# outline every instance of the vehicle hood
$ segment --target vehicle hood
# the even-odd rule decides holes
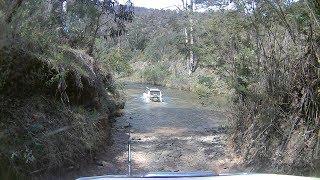
[[[181,172],[180,174],[182,176],[172,175],[173,174],[168,172],[166,176],[165,173],[160,173],[162,174],[158,175],[155,173],[145,175],[141,176],[115,176],[111,175],[92,177],[87,177],[77,179],[79,180],[119,180],[123,179],[138,180],[146,179],[159,180],[177,180],[175,179],[184,180],[271,180],[269,179],[276,180],[305,180],[320,179],[320,178],[311,177],[295,176],[288,175],[266,174],[243,174],[231,175],[227,174],[221,175],[211,175],[207,174],[210,176],[205,175],[201,176],[193,175],[195,176],[188,176],[188,172],[186,177],[185,175],[184,177]]]

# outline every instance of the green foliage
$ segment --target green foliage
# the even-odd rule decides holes
[[[138,8],[137,11],[135,20],[132,24],[131,28],[128,30],[127,45],[133,53],[138,51],[143,53],[143,56],[139,59],[133,59],[139,61],[143,60],[144,61],[156,63],[162,61],[172,61],[172,59],[176,59],[177,55],[181,54],[184,45],[183,42],[183,19],[179,13],[172,11],[149,10],[144,8]]]
[[[211,77],[204,76],[200,76],[199,78],[198,76],[198,83],[208,87],[210,88],[211,87],[213,82],[213,78]]]
[[[199,98],[204,98],[206,99],[210,97],[211,95],[211,91],[210,87],[209,87],[204,84],[197,84],[195,87],[195,92],[198,94]]]
[[[198,80],[195,85],[195,91],[198,93],[199,97],[203,97],[208,98],[211,96],[221,96],[222,94],[226,94],[228,90],[228,88],[224,81],[217,75],[211,75],[204,76],[202,75],[198,77]]]
[[[80,47],[86,47],[90,42],[94,35],[96,26],[100,23],[97,21],[100,15],[94,3],[89,3],[85,1],[80,1],[76,3],[75,2],[72,6],[68,6],[69,10],[68,11],[66,22],[67,26],[66,27],[68,30],[68,35],[70,38],[73,46]]]
[[[144,80],[150,83],[157,85],[161,85],[161,83],[165,81],[165,79],[169,76],[169,72],[170,73],[166,67],[160,64],[155,64],[157,65],[154,65],[145,69],[146,70],[142,71],[141,75]]]
[[[0,91],[1,93],[4,89],[8,80],[10,72],[9,64],[7,63],[5,63],[7,59],[5,58],[8,56],[5,56],[5,51],[4,53],[1,49],[0,51]]]
[[[176,40],[178,35],[173,33],[167,32],[168,33],[161,32],[159,33],[164,33],[154,37],[146,46],[145,51],[144,49],[145,56],[146,61],[157,62],[168,59],[175,58],[176,54],[178,54],[178,50],[176,46]]]
[[[22,38],[29,41],[29,42],[38,47],[46,48],[47,47],[54,46],[58,41],[58,32],[54,30],[54,27],[52,23],[49,19],[44,19],[43,16],[42,5],[43,7],[45,3],[42,1],[34,1],[26,3],[23,6],[22,5],[16,15],[13,19],[13,24],[19,24],[19,28],[15,30],[20,36]]]
[[[117,90],[112,81],[111,72],[126,73],[131,70],[126,60],[128,60],[126,51],[103,47],[87,49],[88,45],[95,45],[97,39],[105,39],[111,26],[116,27],[120,22],[122,31],[125,27],[124,21],[128,21],[124,15],[110,13],[113,9],[106,10],[100,1],[83,0],[79,1],[62,1],[58,0],[46,1],[41,0],[25,1],[0,1],[0,128],[0,179],[26,179],[18,177],[17,173],[28,174],[33,171],[70,166],[95,150],[101,145],[105,145],[108,137],[108,120],[105,112],[113,113],[120,96],[115,96]],[[88,51],[101,50],[100,60]],[[101,69],[99,60],[107,65],[106,69]],[[62,3],[68,3],[64,8]],[[9,176],[2,172],[7,171]],[[82,110],[78,105],[83,105]],[[104,90],[107,85],[108,91]]]
[[[130,74],[131,70],[131,68],[127,60],[125,59],[123,51],[119,50],[120,51],[113,51],[108,54],[104,63],[119,74],[122,75],[126,75]]]
[[[3,24],[4,24],[4,18],[5,18],[4,14],[2,10],[0,10],[0,23]],[[1,4],[0,3],[0,5],[1,5]]]
[[[129,75],[133,71],[130,65],[138,61],[145,67],[137,67],[141,77],[146,81],[155,84],[164,84],[168,80],[184,83],[191,83],[201,99],[209,99],[227,89],[225,82],[235,92],[238,115],[241,121],[241,130],[250,129],[253,125],[260,128],[256,131],[265,138],[260,139],[253,134],[241,132],[241,137],[247,135],[255,142],[254,146],[269,147],[268,138],[273,137],[281,139],[281,145],[286,148],[282,143],[292,134],[286,130],[296,126],[291,124],[292,117],[302,121],[301,126],[306,126],[311,137],[317,137],[316,133],[308,130],[313,129],[318,130],[315,126],[319,110],[319,55],[318,51],[319,39],[319,8],[311,6],[316,2],[306,1],[249,1],[239,0],[233,1],[235,9],[200,13],[193,12],[195,45],[188,48],[185,43],[184,30],[188,22],[183,12],[141,9],[128,31],[124,31],[125,25],[119,15],[112,14],[114,9],[109,11],[102,7],[101,1],[82,0],[78,1],[67,1],[66,12],[61,7],[62,1],[35,1],[25,1],[13,11],[11,22],[5,22],[7,14],[15,1],[0,1],[0,52],[3,45],[2,40],[7,37],[11,45],[27,54],[32,54],[57,69],[62,65],[80,74],[79,79],[90,76],[92,69],[99,68],[101,63],[104,75],[112,73],[122,76]],[[23,134],[13,141],[14,145],[24,144],[26,148],[13,153],[18,163],[32,162],[39,159],[34,154],[41,154],[39,142],[31,140],[30,135],[42,132],[45,126],[36,123],[27,128],[31,134]],[[26,76],[17,79],[33,93],[28,87],[42,88],[45,83],[48,87],[66,76],[65,72],[47,75],[51,68],[32,65],[26,68]],[[80,127],[72,136],[78,137],[82,148],[92,149],[99,136],[95,136],[95,126],[87,127],[84,115],[96,120],[99,115],[95,110],[87,115],[85,109],[76,109],[73,116],[64,119],[74,119],[73,123]],[[187,77],[185,57],[190,49],[194,51],[201,67],[204,71]],[[0,56],[0,92],[8,85],[11,65],[7,58]],[[61,152],[54,143],[46,150],[56,165],[71,155],[58,156]],[[198,0],[195,2],[205,6],[218,3],[224,5],[223,1]],[[119,28],[118,34],[128,34],[125,38],[115,37],[110,38],[112,28]],[[251,157],[249,148],[245,156],[254,159],[256,154],[267,154],[265,148],[261,148]],[[108,83],[106,90],[115,94],[118,87]],[[73,145],[66,149],[76,154]],[[86,53],[90,54],[89,58],[83,58]],[[72,145],[72,138],[66,137]],[[81,59],[84,64],[74,61]],[[272,125],[273,130],[265,129]],[[93,64],[91,57],[96,58]],[[302,165],[314,163],[310,161]],[[22,64],[16,63],[17,68]],[[54,156],[60,157],[57,161]]]
[[[98,61],[102,63],[105,70],[106,71],[114,72],[115,73],[121,76],[129,75],[132,71],[129,61],[132,57],[131,58],[130,51],[125,50],[126,47],[121,48],[119,47],[108,48],[106,45],[107,42],[103,39],[98,39],[96,42],[96,54],[95,56],[97,57]]]

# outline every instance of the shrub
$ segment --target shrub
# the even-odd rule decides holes
[[[155,85],[161,85],[164,81],[170,74],[169,70],[164,66],[158,64],[145,69],[142,73],[141,75],[143,79],[149,83],[151,83]]]

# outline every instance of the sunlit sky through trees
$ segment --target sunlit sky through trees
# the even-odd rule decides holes
[[[183,5],[181,0],[131,0],[132,3],[133,1],[134,6],[139,7],[143,7],[157,9],[170,9],[172,10],[183,9]],[[199,12],[202,12],[209,9],[218,9],[218,7],[210,7],[196,6],[196,8],[195,10]],[[228,4],[230,5],[223,7],[226,9],[230,9],[234,8],[234,7],[233,3]],[[126,0],[120,0],[118,1],[122,4],[124,4],[128,1]]]
[[[178,7],[182,7],[182,1],[180,0],[132,0],[132,1],[134,4],[134,6],[150,8],[159,9],[177,9],[177,5]],[[128,0],[121,0],[118,2],[123,3],[124,3]]]
[[[181,9],[183,8],[182,1],[180,0],[131,0],[134,4],[134,6],[141,7],[151,8],[156,9],[169,9],[173,10],[177,9]],[[196,7],[196,11],[201,12],[210,9],[218,9],[218,7],[203,7],[199,6],[201,7]],[[234,8],[234,4],[232,3],[230,3],[230,4],[224,7],[224,9],[232,9]],[[126,0],[120,0],[118,1],[122,4],[124,4],[128,1]],[[288,2],[293,3],[291,2],[296,2],[299,0],[289,0]]]

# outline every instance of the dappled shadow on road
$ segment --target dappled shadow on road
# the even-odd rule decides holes
[[[231,157],[226,147],[226,141],[227,135],[222,131],[213,133],[208,131],[206,132],[176,131],[172,128],[172,132],[165,135],[161,133],[164,129],[160,128],[160,133],[155,132],[153,133],[134,133],[132,145],[133,169],[136,174],[141,174],[149,172],[168,171],[213,171],[218,173],[223,172],[221,169],[227,169],[227,164]]]

